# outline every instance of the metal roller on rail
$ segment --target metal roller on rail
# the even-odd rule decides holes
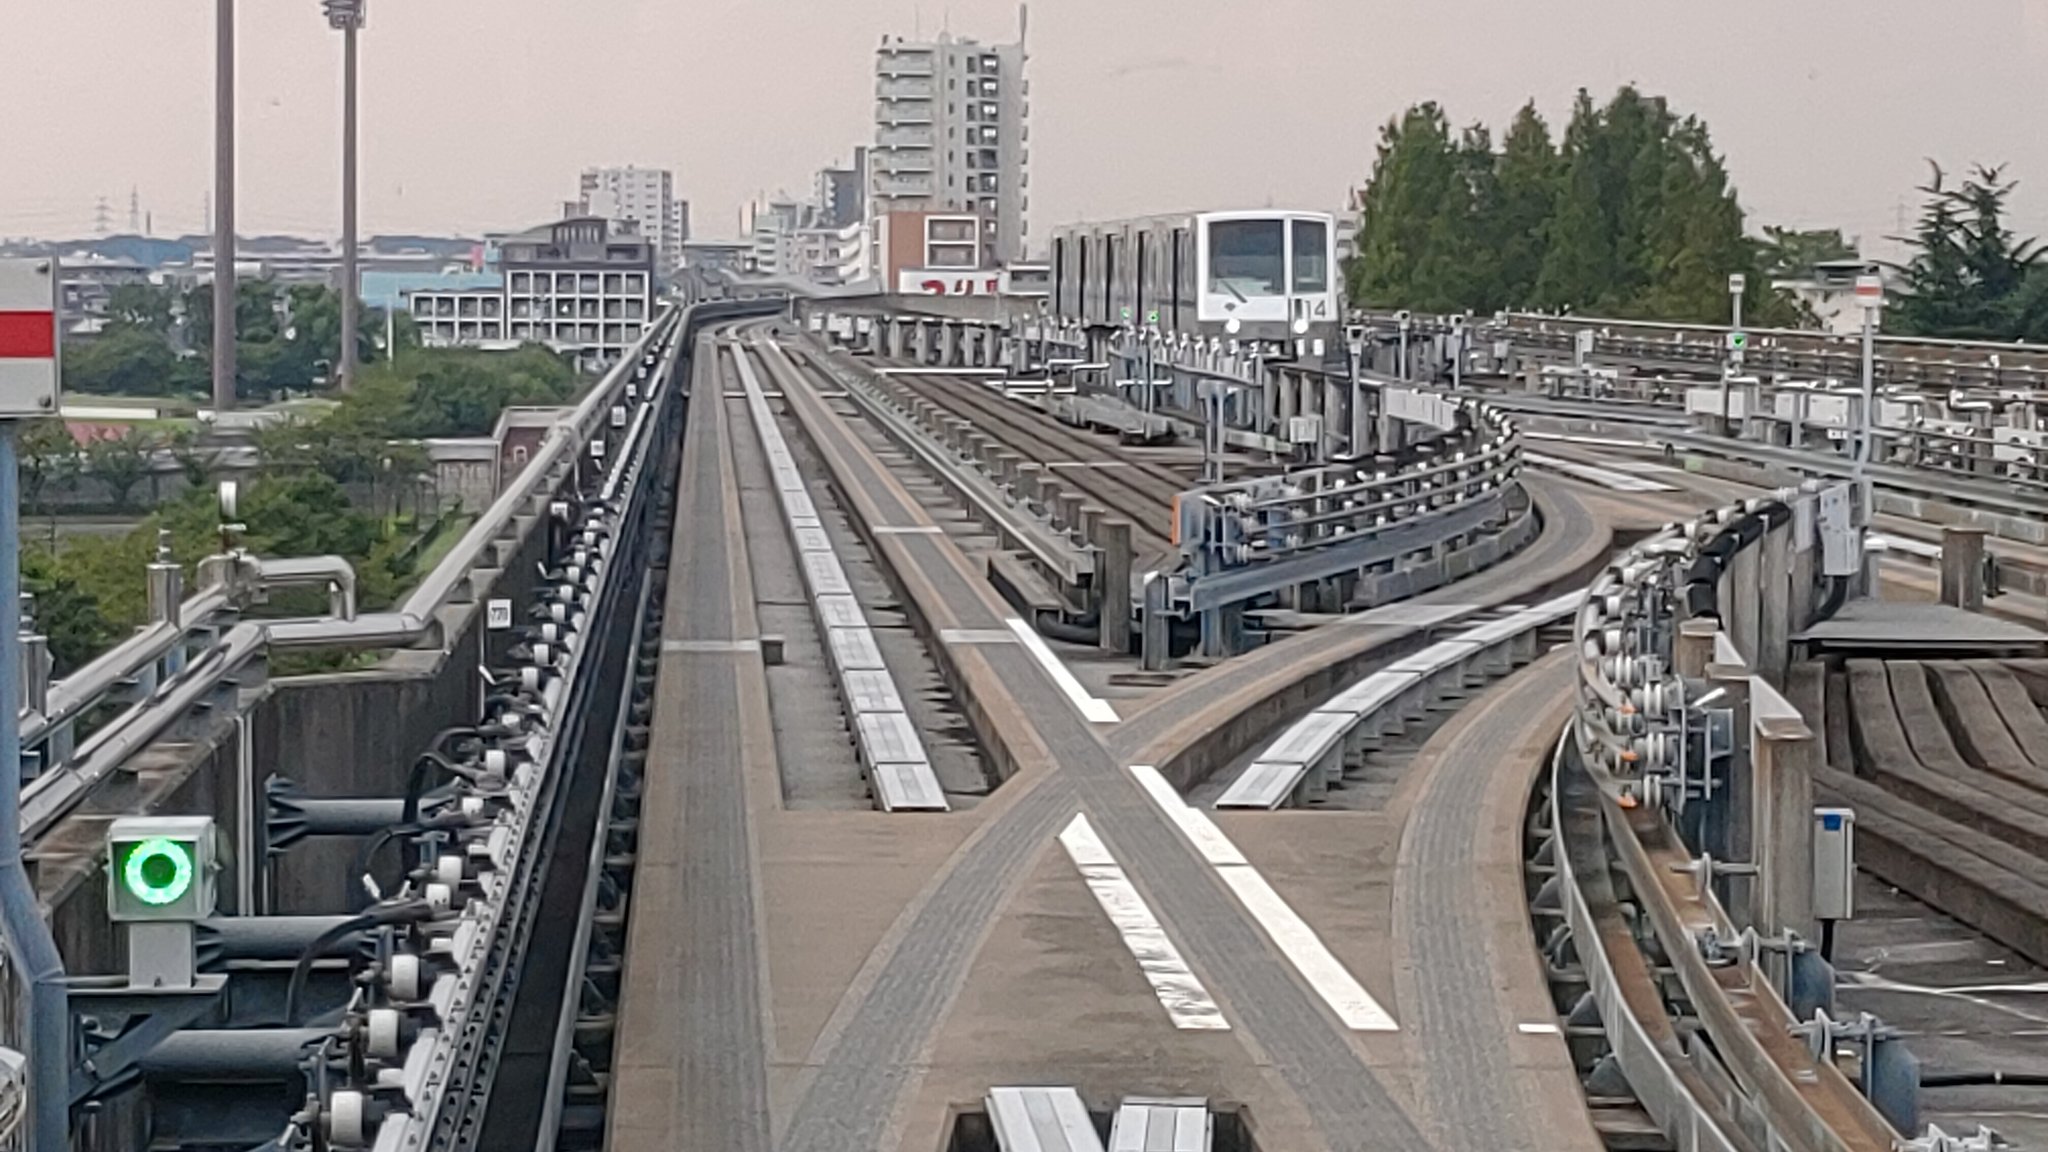
[[[126,976],[55,978],[74,1044],[31,1047],[31,1101],[30,1148],[69,1147],[83,1108],[102,1137],[145,1124],[161,1139],[235,1146],[407,1149],[534,1148],[536,1131],[571,1132],[587,1076],[561,1029],[584,1038],[582,981],[609,867],[604,829],[633,707],[635,630],[650,614],[650,520],[664,509],[683,405],[673,369],[690,334],[710,319],[771,314],[780,302],[709,305],[658,319],[640,346],[545,436],[525,470],[413,596],[395,612],[357,616],[345,564],[259,561],[232,551],[203,567],[201,593],[182,599],[175,565],[151,585],[158,623],[77,676],[51,687],[23,721],[44,754],[21,817],[27,838],[61,826],[69,810],[178,718],[248,688],[266,647],[443,644],[444,612],[467,611],[469,570],[498,563],[515,520],[543,534],[541,575],[504,661],[488,672],[485,711],[473,726],[443,732],[418,759],[402,796],[308,797],[282,779],[239,798],[235,829],[205,817],[119,816],[106,830],[108,915],[129,928]],[[368,908],[341,915],[250,915],[247,894],[265,853],[306,837],[367,836],[357,857]],[[236,605],[279,585],[329,587],[335,614],[320,620],[234,620]],[[142,696],[84,742],[64,734],[79,715],[124,693]],[[233,894],[234,916],[216,909],[216,892]]]
[[[1846,594],[1860,564],[1846,490],[1811,485],[1721,509],[1663,530],[1619,557],[1589,588],[1576,619],[1578,703],[1533,820],[1532,907],[1552,970],[1583,973],[1583,992],[1566,992],[1559,1015],[1600,1040],[1576,1045],[1589,1096],[1634,1096],[1675,1147],[1743,1152],[1783,1149],[1840,1152],[1959,1147],[1937,1131],[1915,1141],[1917,1071],[1895,1035],[1876,1021],[1834,1021],[1833,973],[1813,945],[1785,926],[1806,918],[1774,879],[1807,862],[1784,863],[1813,813],[1779,759],[1807,737],[1802,718],[1752,666],[1769,665],[1769,632],[1732,601],[1765,570],[1786,584],[1767,588],[1824,615]],[[1739,791],[1731,765],[1738,748],[1747,765]]]

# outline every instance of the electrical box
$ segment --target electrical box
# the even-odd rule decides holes
[[[1829,577],[1854,577],[1861,573],[1862,565],[1860,542],[1854,522],[1850,486],[1844,483],[1831,485],[1821,490],[1819,497],[1818,524],[1822,549],[1822,575]]]
[[[1821,920],[1845,920],[1853,918],[1855,865],[1854,846],[1855,811],[1847,808],[1817,807],[1813,813],[1813,866],[1814,882],[1813,899],[1814,917]]]
[[[110,918],[118,922],[190,922],[208,918],[215,912],[218,862],[214,819],[210,817],[127,817],[113,821],[107,833]]]

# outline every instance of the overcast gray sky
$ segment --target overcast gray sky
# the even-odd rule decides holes
[[[1502,122],[1530,96],[1556,118],[1582,84],[1602,95],[1631,80],[1708,120],[1755,221],[1841,226],[1870,237],[1892,230],[1929,158],[2006,161],[2025,183],[2022,225],[2048,231],[2048,0],[1036,0],[1031,13],[1033,231],[1062,220],[1180,209],[1271,203],[1335,208],[1369,170],[1376,128],[1409,101],[1440,99],[1458,121]],[[951,30],[989,40],[1013,36],[1018,12],[1010,0],[372,0],[365,52],[364,228],[474,232],[538,222],[572,194],[582,165],[626,162],[675,168],[701,236],[734,234],[741,202],[764,191],[807,189],[810,173],[871,134],[873,45],[884,32]],[[207,0],[4,0],[0,58],[0,235],[87,233],[102,195],[122,229],[133,187],[161,233],[197,229],[210,176],[212,3]],[[243,0],[241,22],[242,221],[246,230],[336,231],[339,38],[326,29],[316,0]]]

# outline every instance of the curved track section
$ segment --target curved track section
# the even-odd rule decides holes
[[[1394,935],[1399,944],[1400,1004],[1409,1021],[1422,1112],[1434,1127],[1441,1147],[1509,1152],[1597,1152],[1602,1146],[1587,1117],[1530,937],[1521,843],[1530,790],[1555,746],[1550,734],[1567,719],[1573,694],[1568,651],[1547,656],[1465,708],[1425,746],[1413,769],[1423,776],[1402,836],[1394,879]]]
[[[1046,414],[998,394],[976,380],[952,377],[899,374],[889,378],[924,400],[971,423],[1029,461],[1036,462],[1071,487],[1134,523],[1137,549],[1141,556],[1163,555],[1170,551],[1170,522],[1176,497],[1194,482],[1170,468],[1118,452],[1097,435],[1062,424]]]
[[[1579,699],[1553,782],[1553,803],[1566,794],[1572,773],[1582,771],[1592,780],[1617,879],[1624,881],[1684,996],[1665,1002],[1665,1014],[1689,1011],[1712,1044],[1714,1076],[1738,1091],[1699,1097],[1656,1048],[1635,1043],[1655,1023],[1613,1016],[1638,1004],[1611,969],[1586,968],[1607,1033],[1624,1038],[1610,1048],[1637,1095],[1668,1136],[1699,1141],[1701,1117],[1712,1115],[1714,1098],[1736,1103],[1747,1131],[1765,1133],[1772,1146],[1827,1152],[1890,1152],[1898,1136],[1830,1059],[1821,1059],[1792,1031],[1793,1017],[1758,964],[1756,948],[1728,944],[1739,936],[1674,823],[1698,781],[1687,781],[1683,756],[1684,681],[1674,673],[1680,609],[1718,625],[1715,597],[1743,552],[1776,531],[1791,531],[1793,493],[1676,525],[1638,545],[1594,582],[1578,620]],[[1584,892],[1562,893],[1569,922],[1582,926],[1590,917]],[[1748,681],[1760,722],[1775,694],[1758,677]],[[1553,812],[1553,826],[1563,830],[1587,827],[1562,810]],[[1568,842],[1556,856],[1576,860],[1586,846]],[[1736,1134],[1721,1129],[1718,1140],[1696,1145],[1725,1149]]]

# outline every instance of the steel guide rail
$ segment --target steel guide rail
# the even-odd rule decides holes
[[[768,465],[784,529],[797,557],[815,625],[822,639],[844,710],[850,724],[861,767],[877,805],[887,811],[945,811],[950,808],[933,770],[923,739],[907,713],[899,685],[881,655],[874,632],[838,558],[837,551],[818,516],[809,489],[782,434],[750,358],[756,347],[735,342],[731,348],[752,423]]]
[[[667,434],[681,408],[675,366],[699,322],[762,313],[762,305],[698,306],[660,332],[666,346],[644,394],[626,398],[634,412],[604,451],[603,411],[591,421],[593,458],[603,460],[603,472],[588,479],[582,521],[565,526],[572,537],[562,568],[538,594],[555,629],[532,647],[532,664],[520,670],[520,683],[539,697],[525,736],[504,750],[505,787],[490,827],[468,848],[477,873],[464,879],[462,866],[438,870],[453,916],[435,924],[430,958],[440,968],[424,1001],[403,1007],[430,1012],[413,1044],[374,1075],[375,1089],[396,1098],[374,1134],[376,1152],[468,1149],[503,1136],[501,1109],[493,1091],[508,1033],[522,1026],[511,1006],[532,976],[522,970],[552,869],[590,861],[552,858],[572,788],[601,789],[610,777],[613,740],[588,737],[625,707],[623,687],[644,579],[645,522],[655,504],[649,470],[668,455]],[[558,1054],[545,1044],[559,1033],[559,1015],[527,1022],[528,1038],[543,1037],[545,1084],[559,1084]],[[562,1097],[558,1091],[507,1103],[534,1124],[543,1124]],[[565,894],[579,918],[589,912],[587,876],[567,876]],[[561,949],[572,980],[581,932]],[[575,512],[573,504],[558,501],[556,514]]]
[[[619,602],[630,580],[638,520],[645,509],[644,486],[635,482],[651,447],[645,420],[635,422],[636,441],[623,440],[597,493],[596,527],[604,529],[588,546],[587,569],[573,563],[567,571],[575,607],[569,611],[561,664],[541,673],[543,713],[524,742],[508,782],[508,800],[486,841],[488,870],[476,876],[476,889],[443,939],[454,970],[439,974],[429,998],[441,1027],[424,1030],[404,1058],[403,1086],[412,1111],[389,1118],[377,1129],[376,1151],[470,1148],[481,1134],[497,1066],[493,1042],[512,1023],[504,1017],[516,984],[516,963],[536,909],[554,820],[588,719],[597,677],[586,675],[619,616]],[[665,401],[670,388],[659,387],[640,407]]]
[[[1684,593],[1705,553],[1733,554],[1715,540],[1730,535],[1737,550],[1763,538],[1746,521],[1788,516],[1787,493],[1713,511],[1689,523],[1667,527],[1614,562],[1592,585],[1576,617],[1578,705],[1554,766],[1551,820],[1560,835],[1574,824],[1563,799],[1571,785],[1566,773],[1582,768],[1597,794],[1598,828],[1617,873],[1626,877],[1643,917],[1711,1041],[1718,1075],[1740,1087],[1737,1114],[1772,1148],[1826,1152],[1891,1148],[1892,1131],[1829,1061],[1789,1058],[1754,1027],[1791,1029],[1794,1021],[1759,966],[1756,939],[1736,931],[1705,881],[1687,876],[1689,907],[1683,911],[1674,900],[1672,868],[1699,871],[1688,850],[1676,861],[1672,849],[1682,846],[1668,817],[1692,785],[1682,729],[1688,686],[1672,669],[1671,647]],[[1611,958],[1595,956],[1584,966],[1622,1068],[1661,1127],[1685,1148],[1743,1147],[1742,1133],[1726,1131],[1710,1118],[1727,1115],[1727,1101],[1699,1100],[1671,1065],[1674,1055],[1647,1043],[1646,1021],[1628,1017],[1628,990],[1615,984]],[[1561,894],[1574,933],[1591,930],[1592,909],[1575,883],[1566,883]],[[1582,843],[1556,853],[1569,879],[1571,854],[1587,850]],[[1640,839],[1650,820],[1658,823],[1656,846]],[[1839,1132],[1825,1117],[1850,1118]]]
[[[1522,444],[1518,431],[1500,412],[1482,403],[1457,401],[1438,436],[1383,457],[1290,472],[1284,475],[1196,488],[1181,498],[1205,499],[1243,514],[1246,542],[1266,555],[1279,556],[1319,547],[1330,540],[1410,517],[1438,512],[1498,489],[1520,473]]]
[[[1503,313],[1471,321],[1465,330],[1468,340],[1505,340],[1549,348],[1572,349],[1581,330],[1595,333],[1594,354],[1689,362],[1716,368],[1726,355],[1728,327],[1520,313]],[[1876,342],[1876,379],[1884,383],[1953,384],[1981,388],[2048,389],[2048,346],[1880,335]],[[1747,328],[1752,339],[1745,357],[1750,366],[1789,370],[1860,370],[1860,337],[1796,329]],[[1410,318],[1411,331],[1435,335],[1451,331],[1449,317],[1415,315]],[[1363,317],[1381,328],[1399,322],[1395,315],[1371,312]]]
[[[1338,464],[1300,469],[1275,477],[1197,488],[1178,495],[1172,544],[1180,552],[1179,563],[1164,581],[1149,581],[1145,613],[1184,617],[1228,609],[1280,590],[1377,567],[1481,533],[1510,514],[1522,463],[1520,433],[1502,412],[1480,401],[1388,387],[1387,415],[1444,429],[1439,435],[1418,445]],[[1230,422],[1231,404],[1263,390],[1266,381],[1287,378],[1325,388],[1359,386],[1351,376],[1230,339],[1160,341],[1155,334],[1134,329],[1123,332],[1111,358],[1131,359],[1150,347],[1170,357],[1154,366],[1224,390],[1223,421]],[[990,334],[979,345],[1000,339],[1003,350],[1025,358],[1034,343],[1076,344],[1076,330],[1040,322],[1014,330],[1001,323],[979,322]],[[812,328],[845,339],[838,317],[828,316]],[[976,325],[975,321],[914,319],[917,324]],[[1106,364],[1069,364],[1067,369],[1105,370]],[[1395,412],[1397,400],[1411,407]]]
[[[1403,419],[1425,418],[1445,429],[1438,436],[1401,450],[1354,462],[1194,490],[1179,501],[1180,543],[1190,562],[1171,579],[1169,606],[1200,612],[1293,585],[1387,562],[1478,531],[1504,513],[1524,464],[1520,431],[1500,412],[1476,401],[1453,401],[1425,393],[1404,393],[1419,407]]]
[[[1320,793],[1342,778],[1346,756],[1362,751],[1425,710],[1440,690],[1507,671],[1533,657],[1536,632],[1576,613],[1581,596],[1573,592],[1459,632],[1385,668],[1359,678],[1289,727],[1269,744],[1216,801],[1216,808],[1276,809]]]

